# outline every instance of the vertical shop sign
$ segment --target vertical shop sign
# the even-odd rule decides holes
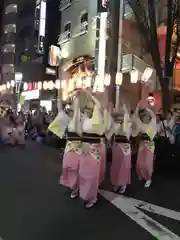
[[[39,7],[40,7],[39,25],[38,44],[37,52],[40,54],[44,54],[44,48],[45,40],[45,36],[46,20],[46,0],[41,0],[40,3]],[[38,8],[38,7],[39,6],[35,7]]]

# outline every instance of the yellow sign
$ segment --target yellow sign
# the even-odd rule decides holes
[[[23,105],[25,101],[25,96],[22,96],[21,94],[20,99],[20,104]]]

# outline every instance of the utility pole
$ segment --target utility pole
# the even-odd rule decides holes
[[[109,29],[107,47],[107,70],[111,77],[111,81],[110,83],[108,95],[109,95],[109,101],[111,101],[112,102],[114,107],[115,107],[116,101],[116,77],[118,60],[119,44],[119,30],[120,10],[120,0],[109,0],[108,7],[108,13]]]

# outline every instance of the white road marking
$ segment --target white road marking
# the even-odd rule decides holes
[[[157,238],[159,240],[180,240],[180,236],[177,235],[169,230],[159,223],[148,216],[139,209],[141,209],[160,215],[179,221],[180,221],[180,212],[178,212],[160,207],[149,203],[144,202],[140,200],[130,198],[107,191],[101,190],[100,189],[100,194],[118,208],[130,218],[147,231],[153,236]]]

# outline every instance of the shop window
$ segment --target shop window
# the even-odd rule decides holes
[[[88,31],[88,13],[87,12],[83,14],[82,15],[80,21],[81,26],[80,27],[82,32],[84,32]]]

